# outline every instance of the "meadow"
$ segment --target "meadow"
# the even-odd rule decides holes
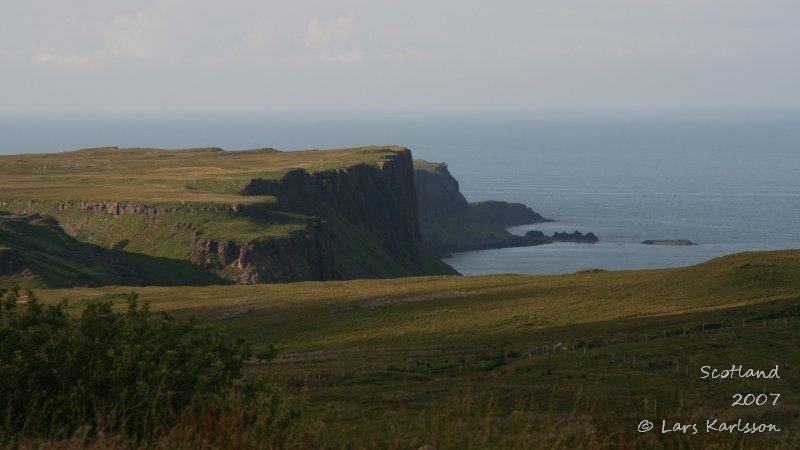
[[[249,338],[256,350],[275,345],[279,357],[268,363],[250,362],[245,371],[250,378],[264,374],[282,385],[303,413],[288,430],[290,448],[417,448],[425,444],[449,448],[796,448],[800,439],[800,375],[796,364],[800,359],[800,250],[732,255],[687,268],[619,272],[589,271],[559,276],[420,277],[383,280],[296,283],[281,285],[182,287],[114,287],[43,290],[37,294],[48,303],[67,298],[76,312],[84,301],[136,290],[154,313],[167,312],[179,318],[197,316],[201,322],[229,328],[233,335]],[[724,433],[660,433],[661,421],[705,424],[706,418],[727,421],[745,420],[776,424],[782,431],[762,434]],[[761,370],[780,365],[779,380],[740,379],[717,381],[700,380],[700,367],[729,368],[734,363]],[[731,406],[734,394],[781,393],[777,405]],[[656,423],[656,430],[639,434],[637,424],[646,418]]]

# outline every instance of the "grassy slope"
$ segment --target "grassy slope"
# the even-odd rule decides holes
[[[560,326],[636,317],[682,313],[798,297],[800,292],[800,250],[754,252],[719,258],[696,266],[672,269],[608,272],[587,272],[557,276],[420,277],[391,280],[359,280],[335,282],[308,282],[277,285],[164,288],[146,287],[137,289],[144,299],[153,301],[153,310],[183,310],[210,319],[244,307],[252,310],[233,323],[237,330],[259,340],[298,350],[315,350],[384,342],[424,342],[432,339],[462,341],[467,338],[520,333]],[[120,288],[106,287],[88,290],[51,290],[43,292],[43,296],[78,298],[118,292]]]
[[[185,211],[153,216],[126,214],[115,216],[108,214],[88,214],[76,207],[58,211],[53,207],[39,205],[41,211],[55,215],[71,234],[81,240],[109,248],[123,249],[134,252],[179,259],[185,259],[191,250],[191,244],[194,228],[200,231],[205,239],[224,240],[235,240],[239,242],[280,237],[305,229],[310,217],[294,213],[272,210],[267,207],[262,207],[247,215],[234,215],[227,211]],[[180,224],[191,224],[193,229],[181,228]]]
[[[117,284],[125,283],[125,279],[102,263],[91,247],[72,239],[55,226],[34,225],[21,221],[0,220],[0,244],[14,249],[24,265],[40,277],[40,280],[29,280],[35,284],[39,282],[56,286]],[[0,284],[7,280],[3,279]]]
[[[70,236],[57,226],[44,224],[34,224],[16,220],[0,220],[0,247],[5,246],[13,249],[22,263],[34,276],[25,278],[18,275],[0,277],[0,287],[9,287],[13,285],[32,286],[99,286],[113,284],[147,284],[171,286],[189,284],[205,285],[221,281],[213,275],[186,261],[172,258],[146,255],[117,250],[112,250],[81,242]]]
[[[800,413],[800,371],[793,365],[800,360],[800,334],[800,250],[733,255],[688,268],[643,271],[579,273],[565,276],[513,276],[417,278],[280,285],[194,288],[141,288],[142,297],[153,302],[154,310],[168,310],[181,316],[194,315],[262,343],[275,342],[283,355],[276,364],[251,369],[272,373],[291,384],[305,385],[310,404],[309,419],[327,422],[327,439],[349,445],[363,445],[363,439],[381,441],[402,436],[404,447],[442,439],[441,448],[466,448],[463,439],[486,439],[493,429],[504,429],[513,410],[526,425],[511,436],[541,435],[540,424],[559,422],[580,428],[614,419],[628,429],[629,439],[639,439],[643,445],[658,448],[664,441],[652,436],[638,436],[632,429],[641,417],[754,417],[760,415],[800,434],[791,419]],[[720,367],[734,363],[765,369],[780,363],[782,379],[774,382],[731,381],[725,384],[699,381],[698,365],[711,364]],[[731,394],[758,391],[762,388],[784,394],[779,407],[730,408]],[[46,299],[94,297],[121,291],[113,288],[42,291]],[[570,350],[527,357],[527,352],[558,343]],[[492,426],[482,432],[488,411],[479,412],[494,397]],[[676,437],[671,443],[703,447],[705,435],[692,441]],[[759,440],[744,440],[745,448],[758,448]],[[476,410],[464,417],[464,401]],[[767,436],[779,440],[798,434]],[[597,436],[614,443],[616,436]],[[509,437],[494,435],[489,442]]]

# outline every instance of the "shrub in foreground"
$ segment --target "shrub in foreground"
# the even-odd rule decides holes
[[[115,312],[111,298],[87,302],[79,319],[68,317],[66,301],[54,306],[41,305],[31,291],[23,305],[17,289],[0,294],[0,441],[8,442],[22,436],[72,437],[77,433],[116,433],[136,439],[150,439],[164,433],[180,421],[186,423],[196,415],[199,421],[202,415],[235,413],[241,422],[264,420],[260,413],[264,412],[276,422],[288,420],[293,414],[285,403],[277,407],[274,395],[263,397],[273,399],[266,403],[258,400],[265,384],[241,379],[243,363],[252,355],[245,340],[228,339],[224,330],[199,325],[193,320],[177,320],[166,314],[154,321],[150,316],[147,304],[138,303],[136,293],[126,294],[127,311]],[[261,411],[265,408],[280,409],[275,411]]]

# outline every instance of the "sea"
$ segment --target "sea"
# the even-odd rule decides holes
[[[218,146],[229,150],[270,147],[285,150],[321,149],[371,145],[402,145],[410,148],[416,158],[446,163],[469,201],[498,200],[523,203],[555,222],[514,227],[510,231],[520,235],[529,230],[594,232],[601,241],[595,244],[557,243],[532,247],[498,249],[455,254],[444,261],[465,275],[512,273],[539,274],[565,274],[587,269],[623,270],[663,268],[695,264],[723,255],[747,251],[800,248],[800,110],[670,111],[622,112],[617,111],[391,112],[336,114],[319,112],[213,114],[209,113],[99,114],[0,114],[0,154],[59,151],[100,146],[181,148]],[[686,239],[699,245],[684,247],[642,245],[641,240]]]

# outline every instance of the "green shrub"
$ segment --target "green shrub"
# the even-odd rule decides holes
[[[161,433],[200,405],[204,408],[223,408],[243,384],[239,381],[244,362],[252,355],[246,341],[228,339],[224,330],[197,325],[194,320],[176,320],[165,313],[159,320],[151,320],[147,304],[139,304],[136,293],[126,294],[127,311],[115,312],[110,298],[88,302],[79,319],[68,318],[66,301],[54,306],[41,305],[32,292],[27,292],[27,303],[22,307],[18,290],[0,293],[0,431],[0,442],[15,436],[69,436],[88,427],[95,431],[120,433],[137,439],[150,438]],[[251,383],[245,383],[248,395],[257,396]],[[274,352],[265,352],[260,358],[274,357]]]

